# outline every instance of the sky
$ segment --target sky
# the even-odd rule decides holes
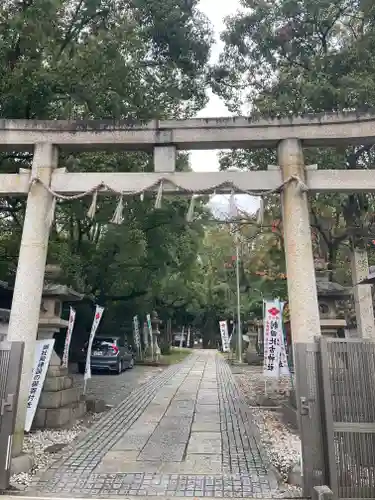
[[[211,62],[217,61],[223,45],[220,39],[220,33],[225,29],[224,18],[229,15],[234,14],[240,7],[239,0],[233,0],[222,1],[218,0],[201,0],[199,7],[202,12],[208,17],[213,27],[215,39],[215,43],[212,49],[211,58]],[[215,171],[219,171],[218,155],[218,150],[211,150],[207,151],[192,151],[190,157],[191,163],[193,170],[198,172]],[[205,107],[196,115],[203,118],[232,116],[225,104],[220,98],[208,91],[209,101]],[[236,200],[238,207],[252,213],[257,210],[259,203],[256,198],[242,195],[237,195]],[[222,196],[215,196],[212,201],[216,204],[224,206],[228,204],[228,197]]]

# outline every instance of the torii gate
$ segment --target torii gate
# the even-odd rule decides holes
[[[50,226],[46,220],[48,215],[54,208],[54,195],[75,195],[89,192],[130,194],[158,190],[161,181],[168,192],[180,194],[206,192],[228,193],[232,191],[262,194],[272,191],[281,193],[283,201],[283,220],[290,312],[294,343],[313,341],[314,336],[321,335],[309,219],[309,211],[306,191],[315,192],[354,192],[375,191],[375,176],[372,170],[323,170],[304,168],[303,146],[333,146],[339,144],[371,144],[375,142],[375,115],[351,113],[343,114],[334,113],[282,119],[252,121],[245,118],[224,118],[154,121],[142,126],[125,122],[88,122],[0,120],[0,150],[25,150],[34,152],[31,173],[24,170],[17,174],[0,174],[0,195],[28,196],[8,333],[9,340],[23,341],[25,345],[13,455],[19,454],[22,446],[24,423],[38,322],[46,260]],[[279,167],[263,171],[244,172],[182,173],[175,172],[176,150],[197,149],[256,148],[261,147],[277,148]],[[58,167],[58,149],[85,151],[102,149],[140,150],[154,152],[154,173],[70,173]],[[374,337],[373,315],[368,315],[367,335]],[[366,303],[362,300],[364,311],[372,310],[371,296],[366,291]],[[102,188],[104,183],[111,191]]]

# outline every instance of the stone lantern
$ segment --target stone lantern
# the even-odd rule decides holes
[[[73,378],[68,375],[68,368],[61,368],[61,361],[54,349],[49,366],[33,423],[33,428],[57,428],[72,425],[77,418],[82,417],[86,411],[86,406],[81,394],[81,388],[73,386]],[[52,339],[55,333],[68,326],[68,321],[61,318],[63,302],[82,301],[82,295],[66,286],[53,282],[51,278],[57,278],[61,270],[56,266],[46,266],[45,282],[43,290],[37,338],[39,340]]]
[[[320,318],[321,334],[327,336],[336,337],[340,331],[343,331],[347,326],[346,318],[340,318],[338,310],[338,302],[348,300],[352,293],[350,289],[348,289],[337,283],[329,280],[328,272],[326,270],[318,269],[316,271],[316,281]]]
[[[32,428],[56,428],[69,426],[74,423],[76,419],[82,417],[86,410],[86,405],[81,396],[81,388],[73,386],[73,379],[68,374],[68,368],[61,368],[61,361],[57,354],[53,351],[43,388],[33,422]],[[55,333],[68,326],[68,321],[61,319],[62,305],[64,301],[74,302],[82,300],[83,296],[66,286],[51,281],[60,275],[60,267],[48,265],[46,269],[39,319],[37,336],[38,340],[52,339]],[[0,340],[6,340],[13,290],[7,283],[0,282]]]
[[[68,321],[61,318],[63,302],[68,302],[81,301],[84,296],[64,285],[46,282],[43,289],[39,320],[37,337],[39,340],[52,339],[55,333],[68,326]],[[55,351],[52,354],[50,365],[55,365],[60,366],[61,361]]]
[[[256,364],[258,365],[263,363],[263,357],[260,356],[257,349],[257,345],[260,337],[264,334],[262,333],[263,321],[256,320],[254,321],[248,321],[248,329],[247,334],[249,341],[246,351],[245,355],[245,359],[248,364]]]
[[[157,359],[159,357],[161,353],[160,348],[158,344],[158,339],[160,335],[160,331],[159,326],[161,325],[162,321],[160,320],[156,311],[152,311],[151,316],[152,335],[153,349],[154,354]]]

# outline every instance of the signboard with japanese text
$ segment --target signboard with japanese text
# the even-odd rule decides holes
[[[264,306],[264,361],[263,370],[264,376],[276,379],[280,378],[280,376],[290,376],[287,359],[286,350],[283,332],[283,315],[283,304],[280,300],[276,299],[271,301],[265,301]]]
[[[76,312],[71,306],[70,309],[70,313],[68,326],[65,341],[63,354],[62,359],[62,367],[67,368],[68,366],[69,356],[69,352],[72,334],[74,326]]]
[[[229,340],[228,328],[227,321],[220,321],[219,324],[222,344],[222,348],[223,352],[228,352],[230,351]]]
[[[55,341],[54,339],[49,339],[47,340],[37,340],[36,342],[33,367],[27,405],[25,425],[24,429],[27,433],[30,431],[37,407],[49,365]]]
[[[100,322],[104,311],[103,307],[97,305],[91,329],[88,345],[86,357],[86,363],[84,377],[85,382],[91,378],[91,358],[92,346],[95,335]],[[85,393],[86,386],[84,390]]]

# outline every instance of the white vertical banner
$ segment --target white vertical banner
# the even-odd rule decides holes
[[[137,315],[133,317],[133,326],[134,342],[139,356],[141,356],[141,346],[140,329],[138,317]]]
[[[183,325],[182,330],[182,331],[180,335],[180,341],[179,348],[181,349],[183,347],[183,343],[185,332],[185,328]]]
[[[47,340],[37,340],[35,346],[34,361],[28,398],[24,431],[29,432],[33,421],[44,383],[54,346],[55,339],[49,339]]]
[[[76,312],[71,306],[70,308],[69,322],[68,324],[63,353],[62,360],[62,367],[67,368],[68,366],[69,356],[69,352],[72,335],[73,330],[75,321],[76,313]]]
[[[283,304],[279,299],[276,299],[271,301],[265,301],[264,314],[264,359],[263,370],[264,376],[276,379],[278,379],[282,376],[288,376],[289,374],[283,330],[282,316]]]
[[[143,325],[143,339],[146,350],[147,349],[149,345],[149,331],[148,327],[147,322],[144,322]]]
[[[228,352],[230,351],[229,340],[228,328],[227,321],[219,321],[220,332],[221,336],[222,346],[223,352]]]
[[[137,315],[133,317],[133,326],[134,342],[137,348],[139,349],[140,345],[140,334],[138,317]]]
[[[190,347],[191,335],[191,330],[190,326],[188,327],[187,342],[186,347],[188,348]]]
[[[86,386],[87,380],[91,378],[91,358],[92,346],[95,335],[103,314],[104,308],[100,306],[96,305],[96,309],[90,333],[88,345],[86,357],[86,363],[84,377],[84,395],[86,391]]]
[[[152,360],[154,360],[154,345],[152,331],[151,317],[150,314],[147,314],[146,318],[150,339],[151,352]]]

